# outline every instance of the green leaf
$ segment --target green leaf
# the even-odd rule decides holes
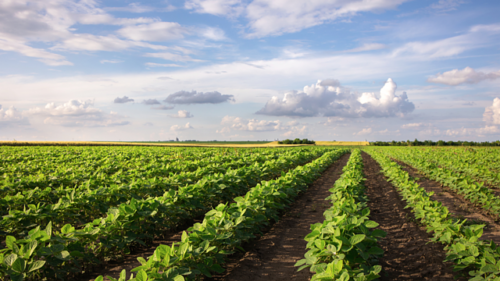
[[[136,280],[139,281],[147,281],[148,277],[146,272],[144,270],[140,270],[137,274],[136,276]]]
[[[26,268],[26,262],[21,258],[17,258],[13,264],[12,267],[13,270],[19,273],[23,273]]]
[[[294,266],[301,266],[306,263],[306,259],[302,259],[298,261],[297,261]]]
[[[18,257],[17,254],[13,253],[5,257],[4,261],[8,266],[12,266],[14,262],[15,262]]]
[[[355,245],[361,242],[365,239],[366,235],[362,234],[359,234],[352,236],[349,241],[352,244],[350,245]]]
[[[387,233],[385,231],[378,229],[376,229],[372,231],[371,234],[372,236],[377,237],[386,237]]]
[[[29,266],[29,270],[28,273],[34,271],[43,267],[46,262],[45,260],[38,260],[34,262]]]
[[[380,248],[376,246],[372,247],[366,252],[366,254],[377,255],[383,255],[384,253],[384,251]]]
[[[16,239],[15,237],[11,236],[7,236],[5,242],[6,240],[6,244],[7,248],[11,249],[12,251],[13,247],[13,243],[15,243]]]
[[[69,260],[71,257],[69,252],[67,251],[62,251],[54,255],[57,259],[64,260]]]
[[[494,272],[498,271],[498,270],[495,265],[489,264],[485,264],[487,265],[482,266],[480,270],[480,271],[485,273]]]
[[[377,222],[373,221],[367,221],[363,224],[368,228],[374,228],[380,225]]]
[[[340,281],[345,281],[349,280],[349,275],[347,271],[344,271],[340,277],[341,278],[336,279]]]
[[[102,275],[101,275],[97,277],[94,281],[104,281],[104,279]]]

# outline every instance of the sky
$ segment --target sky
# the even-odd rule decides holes
[[[215,140],[239,141],[305,138],[324,141],[442,140],[494,141],[500,138],[500,1],[496,0],[208,0],[151,1],[83,0],[0,0],[0,140],[53,141],[116,141]]]

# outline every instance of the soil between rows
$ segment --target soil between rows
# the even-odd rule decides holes
[[[271,280],[275,281],[308,280],[312,275],[307,269],[297,272],[298,268],[293,266],[297,261],[304,258],[307,243],[303,238],[310,233],[310,225],[324,221],[323,212],[332,205],[324,199],[330,195],[329,190],[342,173],[342,169],[348,161],[350,154],[345,154],[328,168],[304,193],[299,195],[291,205],[289,211],[282,216],[265,234],[255,241],[245,246],[246,253],[232,256],[224,266],[226,269],[226,273],[207,280],[235,280],[242,281]]]
[[[377,162],[364,152],[362,154],[364,167],[366,194],[369,198],[368,206],[371,210],[370,219],[380,224],[378,228],[387,232],[387,236],[379,241],[379,246],[386,252],[378,262],[383,267],[380,280],[455,280],[453,270],[452,263],[443,263],[446,256],[442,244],[428,243],[432,235],[427,233],[424,227],[417,224],[413,214],[409,209],[403,209],[406,205],[394,186],[385,179]]]

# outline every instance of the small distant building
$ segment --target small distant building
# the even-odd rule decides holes
[[[176,138],[176,142],[179,142],[179,140],[177,136]]]

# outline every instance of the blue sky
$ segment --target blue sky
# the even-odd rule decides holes
[[[269,140],[300,137],[321,140],[387,140],[428,139],[489,141],[500,139],[500,1],[443,0],[325,0],[303,1],[281,0],[246,0],[127,1],[59,0],[29,1],[0,1],[0,140],[123,140],[150,141],[176,139],[221,140]]]

